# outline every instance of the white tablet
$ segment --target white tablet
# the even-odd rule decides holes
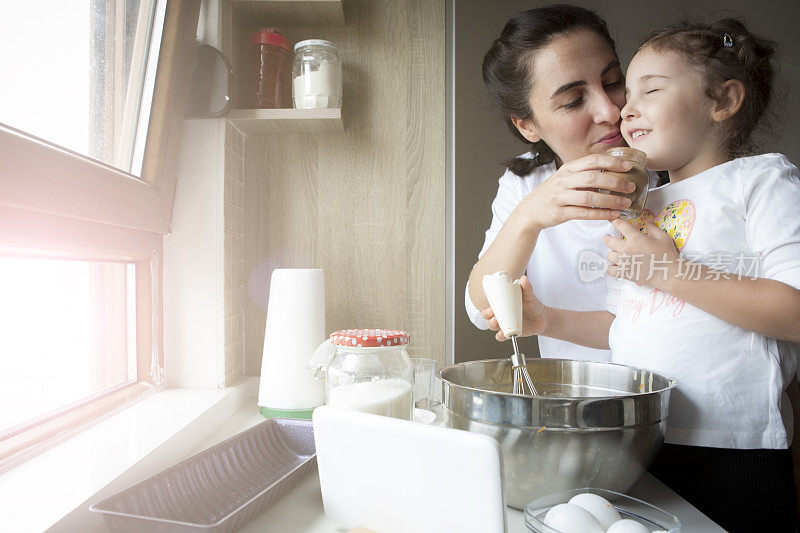
[[[314,434],[324,508],[330,519],[347,528],[364,527],[380,533],[470,532],[503,533],[505,529],[505,504],[503,488],[501,451],[498,442],[486,435],[323,406],[315,410],[313,416]]]

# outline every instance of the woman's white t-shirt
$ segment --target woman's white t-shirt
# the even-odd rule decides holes
[[[578,311],[593,311],[605,309],[607,291],[605,271],[607,266],[606,254],[607,249],[602,242],[603,236],[614,231],[609,221],[592,221],[572,220],[541,231],[533,253],[526,267],[526,271],[536,295],[546,306]],[[485,241],[477,258],[482,256],[493,242],[511,213],[524,198],[543,181],[556,173],[555,162],[535,168],[528,176],[520,177],[507,170],[500,178],[497,194],[492,204],[492,221],[485,233]],[[557,339],[539,336],[538,341],[541,356],[568,359],[610,361],[611,351],[590,348]],[[465,307],[472,324],[481,329],[488,329],[488,325],[470,298],[468,283],[465,295]]]
[[[675,378],[678,385],[671,393],[666,443],[738,449],[784,449],[791,443],[792,414],[785,388],[797,371],[798,344],[778,340],[739,328],[695,307],[674,296],[631,281],[609,282],[608,310],[616,315],[610,330],[609,340],[614,362],[651,370]],[[672,235],[683,257],[720,271],[776,280],[800,290],[800,179],[797,168],[779,153],[733,160],[681,181],[650,190],[646,205],[660,227]],[[688,264],[684,274],[696,277]]]

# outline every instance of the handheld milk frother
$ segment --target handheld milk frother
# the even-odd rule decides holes
[[[514,353],[510,358],[513,370],[513,394],[534,395],[538,394],[528,373],[525,355],[520,353],[517,342],[517,337],[522,331],[522,291],[519,280],[511,281],[510,277],[506,271],[484,275],[482,284],[487,298],[502,331],[505,336],[511,339],[513,345]]]

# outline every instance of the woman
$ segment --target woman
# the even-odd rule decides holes
[[[607,288],[602,276],[581,276],[578,261],[604,258],[607,251],[601,242],[625,202],[619,197],[592,192],[596,188],[626,192],[625,183],[602,174],[599,170],[625,170],[618,159],[601,155],[610,147],[625,145],[619,133],[620,109],[625,106],[624,80],[612,40],[603,21],[595,13],[578,7],[561,5],[525,11],[511,18],[484,58],[483,75],[489,96],[501,113],[513,134],[531,145],[530,152],[507,163],[508,169],[499,181],[499,191],[492,205],[493,219],[467,285],[465,305],[472,322],[481,329],[488,329],[489,305],[482,288],[483,275],[505,269],[514,279],[526,272],[543,305],[579,311],[604,310]],[[594,349],[540,336],[539,345],[541,356],[610,361],[609,350]],[[796,379],[789,387],[795,428],[792,451],[799,449],[800,429],[798,387]],[[796,482],[800,480],[800,460],[794,452]],[[652,175],[651,186],[658,180]]]
[[[629,193],[634,186],[624,179],[603,174],[601,170],[627,171],[628,163],[604,154],[609,148],[626,144],[620,133],[620,110],[625,104],[624,77],[607,26],[595,13],[576,6],[556,5],[523,12],[511,18],[484,58],[483,78],[491,99],[514,134],[531,145],[530,152],[507,163],[508,169],[499,181],[499,191],[492,205],[493,219],[478,259],[468,280],[465,304],[472,323],[485,330],[488,323],[478,310],[489,306],[481,285],[484,275],[505,269],[514,279],[526,272],[542,303],[576,311],[605,309],[606,286],[600,265],[606,253],[601,240],[611,227],[608,221],[617,218],[621,209],[630,205],[627,198],[593,191],[597,188]],[[609,361],[610,351],[539,336],[541,356]],[[579,261],[583,262],[584,272],[579,271]]]

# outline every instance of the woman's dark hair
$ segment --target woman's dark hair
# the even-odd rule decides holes
[[[580,7],[560,4],[524,11],[511,18],[484,57],[482,70],[484,82],[491,101],[500,112],[511,132],[525,143],[530,143],[515,127],[510,117],[526,120],[534,118],[529,102],[532,86],[531,60],[536,51],[548,45],[554,37],[578,29],[588,29],[597,33],[607,42],[616,56],[615,44],[608,31],[606,24],[596,13]],[[531,158],[518,157],[504,163],[517,176],[525,176],[538,166],[549,163],[555,159],[555,154],[544,141],[531,143]]]
[[[687,21],[652,32],[640,49],[647,48],[659,51],[670,51],[682,54],[692,64],[700,67],[704,73],[706,82],[706,94],[711,98],[718,101],[722,98],[720,91],[722,84],[729,80],[738,80],[745,86],[745,99],[738,112],[726,121],[724,147],[729,157],[739,157],[752,154],[757,150],[751,141],[753,133],[773,98],[773,68],[771,59],[776,49],[775,43],[752,34],[740,20],[724,19],[712,24]]]

